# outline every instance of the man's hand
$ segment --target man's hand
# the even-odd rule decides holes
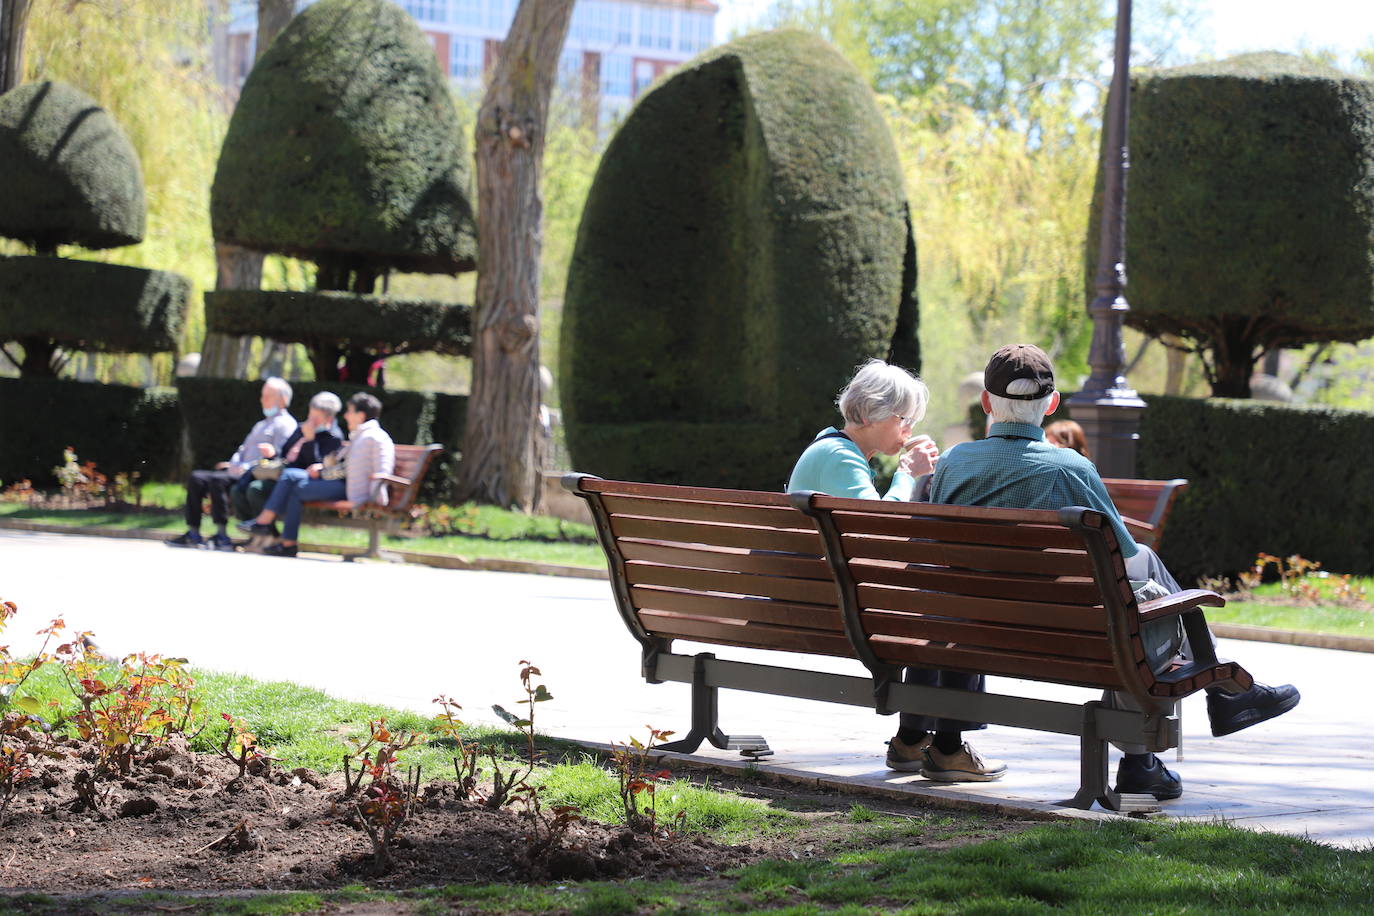
[[[311,464],[306,470],[309,477],[315,479],[319,478],[324,467],[324,465],[320,463]]]
[[[308,423],[300,425],[301,437],[302,441],[306,442],[310,442],[314,440],[317,434],[316,426],[312,423]]]
[[[214,467],[215,470],[229,470],[233,464],[230,462],[224,461],[216,464]]]
[[[270,443],[258,443],[257,447],[262,457],[266,459],[270,459],[274,457],[276,453],[275,447]]]
[[[918,477],[934,470],[939,460],[939,449],[931,438],[925,434],[912,439],[902,453],[898,463],[898,470],[906,473],[913,477]]]

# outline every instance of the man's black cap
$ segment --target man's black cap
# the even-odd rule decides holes
[[[1014,344],[1003,347],[994,353],[988,363],[984,375],[984,387],[992,394],[1015,400],[1038,400],[1056,390],[1052,364],[1048,356],[1038,347],[1028,344]],[[1009,394],[1006,390],[1010,382],[1016,379],[1031,379],[1039,384],[1035,392],[1024,394]]]

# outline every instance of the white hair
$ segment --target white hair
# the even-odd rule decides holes
[[[1004,397],[988,392],[990,407],[989,414],[993,422],[1014,422],[1035,425],[1040,425],[1048,409],[1050,400],[1054,396],[1054,391],[1037,400],[1021,400]],[[1007,394],[1031,394],[1040,389],[1040,383],[1033,379],[1017,378],[1007,384]]]
[[[929,396],[928,389],[922,381],[905,370],[878,359],[871,359],[859,369],[837,398],[837,405],[847,424],[862,425],[882,420],[895,415],[908,418],[914,423],[924,417]]]
[[[289,383],[281,377],[274,376],[265,380],[264,386],[276,391],[282,398],[284,407],[289,407],[292,397],[292,389]]]
[[[310,409],[315,409],[327,414],[332,418],[336,416],[342,408],[342,402],[336,394],[328,391],[321,391],[311,398],[309,405]]]

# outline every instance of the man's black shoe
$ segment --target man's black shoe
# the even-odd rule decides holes
[[[182,548],[201,548],[206,546],[206,541],[198,531],[190,530],[177,537],[165,540],[164,543],[170,546]]]
[[[1207,709],[1213,735],[1218,737],[1228,735],[1283,714],[1296,706],[1300,699],[1300,692],[1291,685],[1272,687],[1256,683],[1248,690],[1234,694],[1224,694],[1218,690],[1208,691]]]
[[[1116,792],[1124,794],[1148,794],[1161,801],[1179,798],[1182,794],[1182,783],[1180,777],[1168,769],[1156,755],[1150,754],[1147,763],[1138,762],[1134,757],[1123,757],[1118,765]]]
[[[264,555],[280,557],[296,557],[298,550],[297,544],[288,546],[279,543],[270,545],[264,548],[262,552]]]

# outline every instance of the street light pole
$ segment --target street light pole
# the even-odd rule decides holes
[[[1087,308],[1094,325],[1089,360],[1091,375],[1080,391],[1068,400],[1072,416],[1083,426],[1090,450],[1100,472],[1107,477],[1134,477],[1140,413],[1146,405],[1125,380],[1125,350],[1122,330],[1124,317],[1130,308],[1125,296],[1126,173],[1128,166],[1129,76],[1131,0],[1118,0],[1113,79],[1110,90],[1103,151],[1104,193],[1095,288],[1096,296]]]

